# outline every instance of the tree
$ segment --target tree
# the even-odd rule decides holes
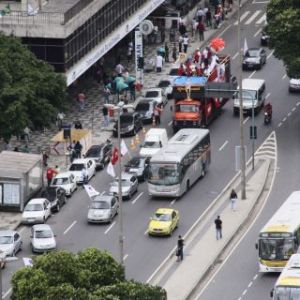
[[[47,63],[37,59],[26,47],[22,45],[20,39],[5,35],[0,32],[0,137],[8,139],[13,135],[20,134],[26,126],[37,128],[41,128],[50,125],[55,118],[58,110],[62,108],[64,104],[66,85],[63,76],[54,72],[53,68]]]
[[[34,258],[33,267],[26,267],[17,271],[13,276],[12,281],[12,300],[25,300],[29,299],[36,300],[55,300],[60,299],[73,300],[96,300],[100,299],[107,300],[134,300],[138,299],[151,300],[167,300],[166,293],[164,289],[146,284],[130,281],[126,281],[123,267],[115,261],[111,255],[105,251],[101,251],[95,248],[90,248],[76,254],[65,251],[52,252]]]
[[[277,58],[282,59],[287,69],[287,74],[291,77],[300,76],[300,34],[299,36],[300,28],[300,1],[296,0],[271,0],[267,7],[267,22],[268,20],[267,31],[270,36],[270,47],[274,49],[274,54]]]

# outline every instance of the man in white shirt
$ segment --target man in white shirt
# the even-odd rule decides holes
[[[187,53],[187,49],[189,44],[189,39],[187,34],[183,37],[183,41],[184,53]]]
[[[162,70],[163,63],[164,61],[163,57],[159,54],[158,54],[156,58],[156,70],[157,72],[161,72]]]
[[[120,63],[116,65],[115,69],[116,73],[120,76],[122,76],[122,74],[125,70],[125,69],[121,63]]]

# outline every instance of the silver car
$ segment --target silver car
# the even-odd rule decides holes
[[[165,106],[167,103],[167,99],[162,88],[158,88],[159,87],[155,88],[149,88],[145,90],[144,95],[144,99],[148,100],[149,101],[155,101],[158,105],[162,106],[161,105]]]
[[[56,243],[55,236],[51,228],[48,224],[40,224],[32,226],[31,231],[30,241],[31,249],[33,253],[37,252],[42,253],[48,251],[55,250],[56,248]]]
[[[22,241],[21,237],[18,232],[11,230],[1,230],[0,233],[0,251],[4,251],[2,252],[6,255],[4,256],[15,256],[17,252],[21,250],[22,248]]]
[[[122,190],[122,198],[128,198],[128,199],[132,198],[132,195],[137,192],[138,188],[138,181],[137,176],[129,173],[123,173],[122,176],[121,184]],[[114,178],[116,179],[111,183],[109,193],[111,194],[109,195],[114,195],[118,196],[118,178]]]
[[[112,222],[113,218],[118,214],[119,204],[118,199],[114,196],[109,195],[109,196],[105,195],[99,196],[101,195],[94,197],[89,207],[88,214],[87,218],[89,223],[104,223],[108,222],[108,223]]]

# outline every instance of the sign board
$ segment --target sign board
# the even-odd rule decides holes
[[[139,68],[139,62],[138,64],[139,57],[143,57],[143,36],[140,30],[136,29],[135,32],[135,60],[136,76],[136,80],[140,82],[143,86],[143,69],[141,68]]]

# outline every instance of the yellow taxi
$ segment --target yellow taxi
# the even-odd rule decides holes
[[[163,236],[164,235],[169,235],[171,236],[173,232],[177,227],[179,222],[179,213],[177,210],[170,208],[160,208],[158,209],[157,209],[154,215],[151,219],[148,228],[148,234],[151,235]]]

